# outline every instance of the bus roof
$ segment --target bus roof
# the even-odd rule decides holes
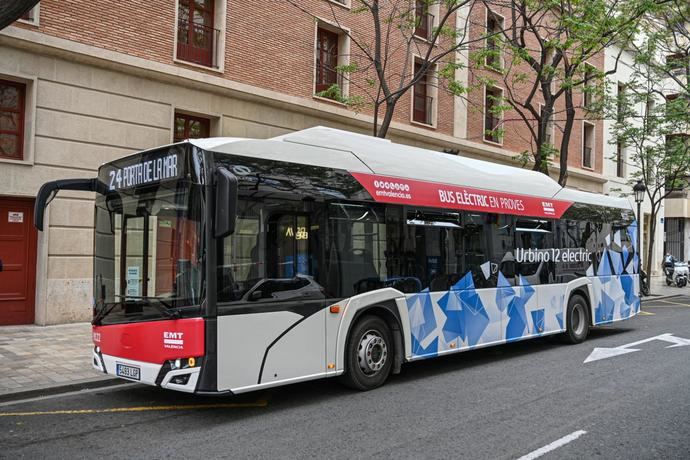
[[[627,209],[632,209],[628,199],[608,196],[561,187],[556,181],[544,174],[530,170],[394,143],[388,140],[331,128],[319,126],[265,140],[229,138],[196,139],[189,142],[203,149],[216,152],[334,168],[356,173],[363,173],[404,178],[516,194]]]

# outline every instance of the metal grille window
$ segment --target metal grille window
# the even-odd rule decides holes
[[[433,100],[429,90],[429,77],[428,72],[424,74],[414,86],[413,91],[413,121],[430,125],[432,124],[432,116]],[[415,62],[415,75],[420,74],[423,64],[420,62]]]
[[[210,133],[210,119],[178,113],[175,114],[174,137],[174,142],[180,142],[186,139],[201,138],[209,137]]]
[[[582,161],[582,165],[587,168],[593,168],[594,142],[594,126],[585,122],[583,132],[583,138]]]
[[[488,53],[486,57],[486,66],[495,69],[502,69],[503,65],[502,58],[499,48],[499,36],[498,36],[504,27],[503,18],[489,12],[487,16],[486,33],[487,34],[486,41],[486,48]]]
[[[214,0],[179,0],[178,19],[177,58],[186,61],[209,67],[217,67],[215,52],[221,31],[214,29]]]
[[[25,114],[25,101],[26,85],[19,83],[10,81],[0,80],[0,158],[19,160],[23,159],[24,122]]]
[[[484,140],[497,143],[501,143],[501,135],[498,131],[501,121],[501,116],[497,111],[502,95],[502,91],[497,88],[486,88],[485,103],[484,108],[485,106],[485,119]]]
[[[415,25],[414,36],[428,40],[429,40],[433,29],[434,17],[429,11],[429,6],[425,0],[416,0],[415,5]]]
[[[338,43],[339,39],[338,34],[319,27],[317,31],[316,68],[316,92],[319,93],[327,90],[333,85],[339,85],[337,69],[338,61]]]

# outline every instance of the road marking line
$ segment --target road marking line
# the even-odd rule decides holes
[[[85,409],[63,410],[25,412],[12,412],[0,413],[0,417],[36,416],[37,415],[79,415],[109,413],[144,412],[149,411],[174,411],[231,408],[248,408],[265,407],[269,404],[264,400],[260,400],[252,403],[232,403],[210,404],[175,405],[157,406],[150,406],[128,407],[100,409]]]
[[[685,307],[690,307],[690,304],[685,303],[673,302],[665,300],[658,300],[654,302],[660,302],[672,305],[680,306]]]
[[[655,314],[653,313],[641,310],[640,311],[638,314],[642,316],[654,316]]]
[[[588,433],[583,430],[578,430],[551,443],[524,456],[519,458],[518,460],[532,460],[540,457],[545,454],[563,446],[577,439],[581,436]]]

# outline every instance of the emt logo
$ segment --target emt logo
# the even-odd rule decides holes
[[[174,332],[165,331],[163,334],[163,342],[164,348],[173,349],[183,349],[184,345],[183,337],[184,333],[180,332]]]

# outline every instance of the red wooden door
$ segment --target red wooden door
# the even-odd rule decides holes
[[[2,266],[0,273],[0,325],[28,324],[33,323],[34,318],[36,259],[36,251],[37,233],[33,225],[33,200],[26,200],[0,197],[0,262]]]

